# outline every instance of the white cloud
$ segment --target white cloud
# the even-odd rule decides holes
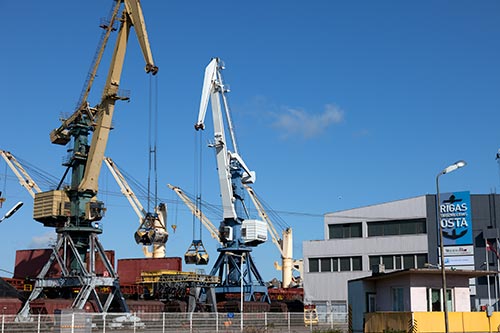
[[[337,124],[343,121],[344,117],[344,112],[336,106],[332,104],[326,104],[322,113],[318,114],[309,113],[302,109],[287,108],[284,113],[277,115],[277,119],[273,125],[285,131],[285,136],[295,135],[299,135],[305,138],[311,138],[322,134],[329,127],[333,124]]]
[[[52,231],[53,232],[48,232],[42,235],[38,236],[34,236],[31,240],[30,245],[29,243],[28,247],[33,249],[42,248],[46,248],[51,246],[55,243],[57,238],[57,234],[56,233]]]

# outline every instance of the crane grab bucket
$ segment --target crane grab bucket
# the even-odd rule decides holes
[[[207,265],[209,261],[209,256],[201,240],[193,240],[193,241],[186,252],[184,257],[185,261],[186,264],[205,265]]]

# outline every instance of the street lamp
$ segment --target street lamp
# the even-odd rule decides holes
[[[0,223],[5,219],[9,218],[23,206],[23,202],[19,202],[11,208],[4,216],[0,218]]]
[[[436,212],[437,220],[439,227],[440,252],[441,268],[443,291],[444,320],[445,322],[445,333],[449,332],[448,314],[447,301],[447,292],[445,267],[444,256],[443,231],[443,227],[440,220],[440,203],[439,180],[440,176],[454,171],[462,167],[466,166],[466,161],[460,160],[449,166],[440,172],[436,177],[436,189],[437,193],[436,200],[437,200],[436,207]]]

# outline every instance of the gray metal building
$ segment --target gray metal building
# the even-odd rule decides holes
[[[401,269],[431,267],[436,267],[440,264],[439,255],[436,195],[425,195],[416,197],[325,214],[324,221],[324,240],[307,241],[303,243],[305,302],[316,304],[319,312],[347,312],[347,281],[371,275],[373,269],[384,269],[388,272]],[[473,245],[458,248],[467,252],[468,256],[460,255],[450,259],[468,259],[462,262],[456,260],[444,265],[453,268],[497,271],[499,262],[498,251],[500,208],[500,195],[492,194],[470,194],[472,240]],[[484,305],[491,304],[499,311],[498,297],[500,293],[499,276],[488,279],[484,277],[470,280],[471,306],[472,310],[478,310]],[[490,250],[486,250],[488,241]]]

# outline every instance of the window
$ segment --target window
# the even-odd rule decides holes
[[[441,311],[441,295],[440,289],[429,289],[428,292],[428,311]]]
[[[415,268],[415,264],[414,255],[404,255],[403,258],[403,269],[408,269]]]
[[[370,256],[369,259],[370,270],[372,270],[374,266],[378,266],[380,263],[380,257],[378,256]]]
[[[321,272],[331,272],[331,258],[321,258],[320,262],[321,264]]]
[[[418,254],[416,255],[417,261],[417,268],[425,268],[425,264],[428,262],[427,255],[428,254]]]
[[[451,289],[447,289],[446,296],[446,300],[447,310],[451,312],[455,311],[454,310],[452,295],[452,291]]]
[[[369,261],[370,269],[373,270],[373,267],[383,263],[385,270],[413,269],[411,268],[424,268],[428,260],[427,254],[407,254],[405,255],[391,255],[373,256],[369,256]]]
[[[322,258],[309,258],[309,272],[328,272],[351,271],[362,271],[362,256],[356,256],[354,257],[344,257]]]
[[[443,311],[442,293],[442,289],[437,289],[429,288],[428,291],[427,295],[428,299],[428,311],[436,311],[438,312]],[[447,289],[446,296],[446,302],[448,311],[454,311],[453,301],[452,294],[452,289]]]
[[[329,239],[336,239],[349,238],[362,237],[362,223],[350,223],[348,224],[340,224],[328,225],[329,231]]]
[[[376,294],[374,293],[368,293],[366,294],[367,298],[367,303],[366,301],[367,307],[366,312],[375,312],[376,310]]]
[[[351,270],[350,263],[350,257],[341,257],[340,259],[339,257],[340,265],[340,271],[349,271]]]
[[[403,294],[403,288],[397,287],[399,288],[393,288],[391,289],[392,295],[392,310],[395,311],[404,311]]]
[[[401,269],[402,267],[401,256],[395,256],[395,262],[396,264],[395,269]]]
[[[309,261],[309,272],[319,272],[319,259],[315,258],[310,258]]]
[[[384,265],[386,269],[394,269],[394,256],[390,256],[386,255],[388,256],[382,256],[382,262]]]
[[[352,270],[355,271],[361,271],[362,269],[362,260],[361,256],[355,256],[357,257],[352,257]]]
[[[384,236],[391,235],[398,235],[399,233],[399,224],[396,222],[387,222],[383,224],[383,230]]]
[[[381,236],[401,235],[414,234],[419,234],[426,233],[426,221],[425,217],[420,219],[396,220],[387,221],[369,222],[368,225],[368,237]]]
[[[339,262],[338,258],[332,258],[332,263],[333,263],[332,267],[334,272],[337,272],[339,269]]]

